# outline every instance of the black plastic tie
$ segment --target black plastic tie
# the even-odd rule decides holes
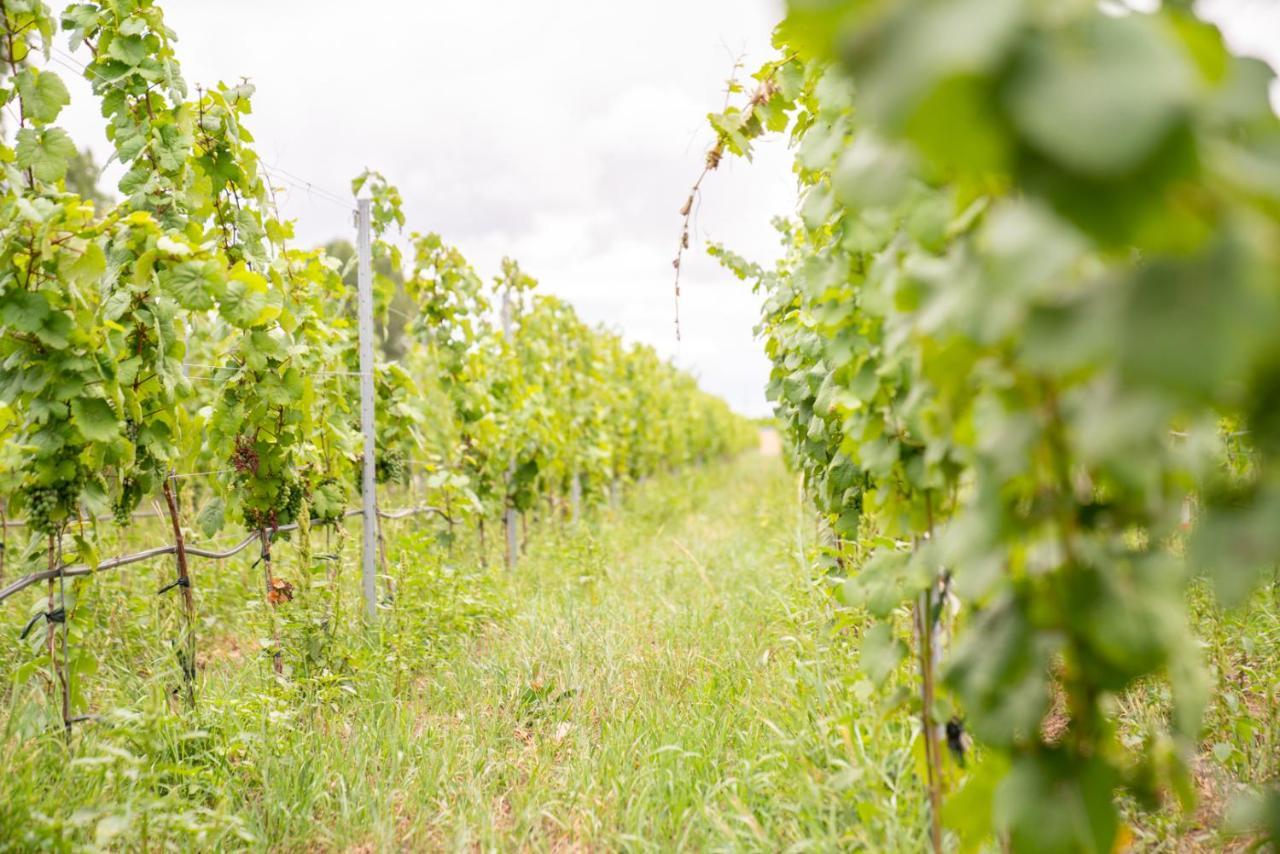
[[[189,577],[183,576],[166,585],[158,590],[156,595],[161,595],[177,587],[186,588],[190,588],[191,585]]]
[[[261,563],[265,561],[269,564],[271,560],[269,548],[270,543],[274,540],[277,532],[273,530],[268,532],[267,541],[263,545],[259,558],[251,565],[250,569],[256,568]]]
[[[44,619],[50,623],[65,623],[66,619],[66,612],[62,606],[47,612],[42,612],[35,614],[25,626],[19,638],[25,640],[33,628],[40,619]]]
[[[963,721],[956,717],[952,717],[945,725],[946,742],[957,763],[961,768],[965,768],[965,757],[967,745],[967,740]]]

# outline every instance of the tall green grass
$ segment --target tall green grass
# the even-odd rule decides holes
[[[795,481],[775,458],[750,455],[733,462],[641,483],[618,508],[599,507],[577,526],[549,518],[533,523],[527,552],[514,574],[478,554],[472,535],[448,546],[421,520],[388,527],[389,582],[377,633],[360,627],[354,545],[315,535],[314,552],[341,556],[304,575],[290,544],[278,548],[278,571],[297,586],[294,601],[278,609],[287,673],[277,680],[263,646],[268,626],[252,558],[196,566],[200,645],[197,706],[187,706],[171,641],[179,636],[177,604],[154,593],[173,572],[167,563],[94,578],[79,591],[72,646],[98,666],[79,680],[80,708],[100,716],[65,738],[32,649],[16,639],[34,592],[3,605],[0,636],[0,850],[636,850],[924,850],[926,820],[913,721],[857,674],[859,619],[835,608],[814,565],[814,517],[799,504]],[[1223,615],[1206,597],[1195,607],[1217,685],[1202,764],[1206,807],[1198,813],[1133,814],[1135,839],[1145,848],[1214,847],[1223,841],[1212,828],[1238,784],[1275,778],[1280,622],[1273,599],[1264,597],[1244,611]],[[1127,738],[1159,726],[1167,698],[1157,682],[1122,697]]]

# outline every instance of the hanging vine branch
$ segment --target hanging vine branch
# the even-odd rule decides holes
[[[770,103],[780,90],[775,78],[777,70],[784,64],[771,64],[757,74],[758,84],[743,109],[729,108],[728,101],[734,93],[742,91],[741,86],[734,78],[728,82],[725,112],[711,116],[711,122],[717,133],[717,139],[705,154],[704,167],[691,187],[688,197],[679,212],[682,218],[677,252],[672,264],[674,271],[674,322],[676,341],[681,341],[680,310],[680,284],[684,252],[690,248],[690,224],[704,181],[710,173],[718,169],[727,151],[750,158],[749,140],[757,136],[767,126],[775,126],[779,120],[768,112]]]

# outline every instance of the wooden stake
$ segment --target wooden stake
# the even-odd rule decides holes
[[[167,506],[174,538],[179,591],[182,598],[184,619],[184,648],[179,657],[187,689],[188,699],[191,704],[195,704],[194,685],[196,665],[195,657],[196,651],[196,619],[194,599],[191,583],[179,508],[173,485],[173,479],[170,475],[163,480],[162,491]]]
[[[276,606],[273,601],[275,592],[273,584],[274,578],[272,570],[270,546],[270,536],[267,529],[263,528],[258,530],[262,548],[261,560],[264,568],[265,590],[265,601],[267,608],[273,647],[273,671],[278,675],[283,674],[282,655],[280,647],[280,637],[274,610]]]

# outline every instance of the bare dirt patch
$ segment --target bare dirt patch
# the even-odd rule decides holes
[[[762,455],[766,457],[776,457],[781,455],[782,445],[781,437],[778,431],[772,428],[761,428],[759,431],[759,450]]]

